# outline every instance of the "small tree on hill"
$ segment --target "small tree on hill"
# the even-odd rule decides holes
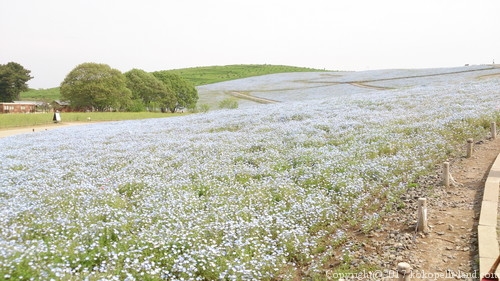
[[[111,109],[118,110],[125,108],[130,104],[132,95],[130,90],[126,86],[126,78],[119,70],[113,69],[109,66],[105,64],[89,63],[83,63],[74,68],[66,77],[61,84],[60,90],[62,98],[69,101],[72,107],[77,108],[86,108],[94,110],[103,111]]]
[[[0,65],[0,102],[11,102],[15,100],[19,100],[21,92],[28,90],[27,80],[28,81],[33,78],[30,74],[31,71],[26,69],[18,63],[10,62],[4,65]]]
[[[167,108],[172,112],[175,112],[178,108],[183,107],[190,109],[195,109],[198,98],[198,93],[196,88],[190,83],[177,74],[172,73],[168,71],[157,71],[152,74],[172,89],[175,97],[175,103],[170,104]]]

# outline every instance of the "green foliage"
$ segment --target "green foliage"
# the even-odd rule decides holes
[[[373,230],[378,229],[381,225],[381,216],[377,215],[379,214],[373,214],[375,215],[368,216],[367,215],[366,220],[363,221],[361,225],[361,231],[366,234],[367,234]]]
[[[142,99],[142,103],[146,105],[150,105],[153,103],[161,103],[165,100],[171,100],[173,95],[174,95],[173,91],[169,86],[158,79],[152,74],[138,69],[132,69],[124,74],[127,80],[127,88],[131,90],[135,105],[134,108],[136,109],[138,108],[137,101]]]
[[[9,168],[12,170],[15,171],[21,171],[25,169],[25,166],[20,164],[21,165],[15,165]]]
[[[199,112],[206,113],[210,110],[210,106],[207,104],[201,104],[200,106],[199,104],[198,110]]]
[[[302,72],[325,71],[325,70],[316,69],[301,67],[278,65],[254,65],[243,64],[239,65],[214,66],[187,68],[184,69],[168,70],[169,72],[177,74],[189,81],[196,86],[210,84],[230,80],[276,73],[295,72]]]
[[[118,193],[125,197],[129,199],[132,199],[134,195],[140,192],[141,192],[141,190],[145,188],[145,183],[135,182],[133,183],[127,183],[119,186],[118,189]]]
[[[242,128],[240,125],[236,124],[230,124],[227,126],[219,127],[210,129],[209,132],[213,133],[224,132],[224,131],[231,132],[235,132],[241,129]]]
[[[61,98],[60,94],[60,90],[59,86],[54,88],[42,89],[30,89],[26,91],[21,93],[21,95],[20,99],[22,100],[43,101],[48,103]]]
[[[491,123],[498,119],[499,113],[494,114],[484,115],[478,118],[466,118],[461,120],[448,123],[446,129],[443,129],[441,133],[447,142],[446,146],[439,148],[447,152],[448,157],[454,157],[463,152],[464,151],[457,151],[452,148],[458,145],[463,145],[467,139],[471,138],[475,140],[483,138],[490,130]]]
[[[234,109],[238,108],[238,101],[234,98],[226,98],[219,102],[219,105],[218,105],[220,109]]]
[[[141,112],[67,112],[61,113],[62,123],[69,122],[89,122],[110,121],[133,120],[151,118],[172,117],[186,114],[176,113],[167,115],[156,112],[147,112],[143,111]],[[0,129],[7,128],[34,126],[53,124],[52,117],[53,119],[53,113],[39,113],[37,114],[0,114]],[[37,130],[35,126],[35,131]]]
[[[181,77],[191,85],[196,86],[236,79],[268,74],[290,72],[299,72],[326,71],[324,70],[300,67],[277,65],[229,65],[227,66],[215,66],[188,68],[182,69],[159,71],[154,73],[160,73],[167,72],[172,74],[176,74]],[[60,88],[56,87],[57,88],[43,89],[31,89],[26,92],[21,93],[23,99],[45,101],[51,101],[61,99]],[[183,106],[186,107],[190,110],[190,106]]]
[[[130,104],[127,106],[126,111],[133,112],[143,112],[147,110],[145,105],[142,99],[133,99]]]
[[[101,111],[114,110],[119,110],[125,108],[130,104],[132,95],[130,90],[126,86],[126,78],[119,70],[113,69],[109,66],[105,64],[89,63],[83,63],[74,68],[66,77],[61,84],[61,99],[70,101],[72,108],[88,109]]]
[[[153,75],[163,82],[168,88],[172,89],[175,98],[171,100],[171,99],[167,100],[172,102],[166,107],[173,113],[178,109],[183,107],[190,109],[194,109],[198,100],[198,93],[196,88],[186,80],[177,74],[171,72],[165,71],[158,71],[153,73]]]
[[[19,100],[21,92],[28,90],[27,82],[34,77],[29,76],[31,71],[26,69],[18,63],[10,62],[4,65],[0,65],[0,102],[12,102],[15,100]]]
[[[52,123],[53,113],[49,113],[41,114],[0,114],[0,128],[7,128],[27,126],[33,126],[45,124]]]

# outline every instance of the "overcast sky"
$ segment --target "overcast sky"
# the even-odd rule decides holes
[[[356,70],[398,68],[416,68],[461,66],[465,64],[490,64],[496,59],[500,63],[500,0],[304,0],[172,0],[0,0],[0,65],[13,61],[29,69],[34,77],[29,83],[30,87],[39,88],[57,87],[74,67],[85,62],[105,63],[123,72],[136,68],[151,71],[200,66],[239,64],[278,64],[309,67],[332,70]]]

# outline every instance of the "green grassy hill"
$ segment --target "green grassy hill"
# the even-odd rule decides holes
[[[189,68],[170,70],[170,71],[179,75],[193,84],[193,85],[197,86],[209,84],[231,80],[250,77],[276,73],[295,72],[302,72],[325,71],[325,70],[301,67],[278,65],[253,65],[244,64],[240,65],[213,66]]]
[[[52,102],[52,101],[60,99],[60,91],[59,87],[54,87],[56,88],[40,89],[31,89],[26,92],[21,93],[21,100],[38,101]]]
[[[325,71],[325,70],[301,67],[278,65],[256,65],[242,64],[240,65],[212,66],[187,68],[170,70],[169,71],[175,73],[197,86],[237,79],[249,77],[276,73],[295,72],[302,72]],[[21,100],[43,101],[50,102],[54,100],[60,99],[60,91],[58,86],[54,88],[44,89],[30,89],[29,91],[21,93]]]

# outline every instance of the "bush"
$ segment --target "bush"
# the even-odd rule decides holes
[[[219,108],[222,109],[234,109],[238,108],[238,101],[234,98],[227,98],[219,102]]]
[[[201,104],[198,108],[198,112],[206,113],[207,112],[210,110],[210,106],[207,104]]]

